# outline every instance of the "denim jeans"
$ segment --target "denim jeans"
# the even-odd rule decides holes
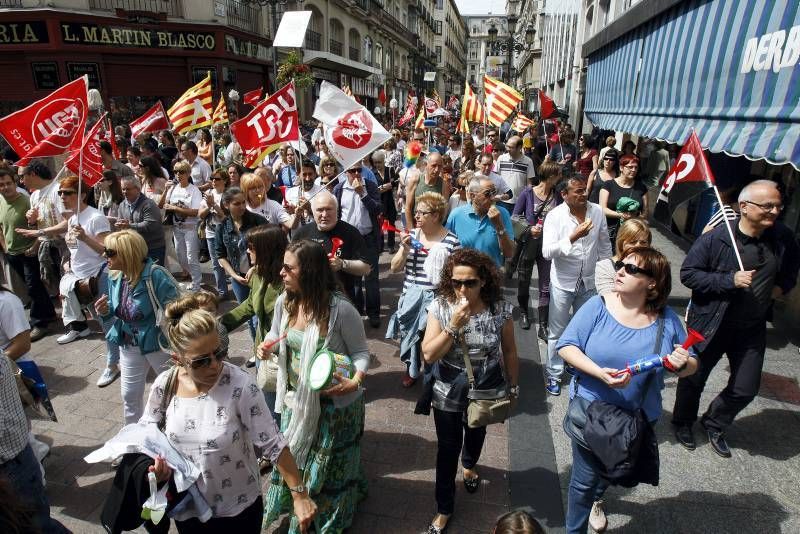
[[[106,339],[107,353],[107,366],[112,367],[110,366],[118,365],[120,360],[120,349],[118,345],[107,340]],[[108,285],[108,269],[103,267],[98,280],[98,291],[100,295],[106,294]],[[106,335],[115,322],[114,316],[110,318],[104,322],[94,311],[94,305],[89,306],[91,314],[101,323],[103,334]]]
[[[56,533],[69,532],[62,524],[50,517],[50,509],[43,484],[40,466],[30,445],[26,444],[25,448],[15,457],[0,465],[0,478],[6,479],[10,485],[21,505],[30,510],[32,522],[39,532]]]
[[[143,414],[144,406],[144,396],[147,375],[150,367],[158,374],[165,370],[164,364],[170,359],[169,354],[159,351],[143,355],[137,346],[122,346],[120,352],[120,366],[121,374],[120,385],[123,402],[124,418],[125,424],[136,423]]]
[[[250,290],[249,286],[241,284],[231,277],[231,286],[238,303],[242,303],[249,296]],[[251,338],[255,341],[257,318],[254,314],[248,321],[248,323],[250,330]]]
[[[596,294],[596,289],[587,289],[581,285],[581,291],[567,291],[550,284],[549,317],[548,355],[546,369],[548,378],[560,378],[564,367],[563,359],[557,354],[556,346],[572,315],[569,310],[573,308],[573,315],[590,298]]]
[[[155,248],[148,248],[148,257],[161,266],[165,266],[166,256],[166,246]]]
[[[601,499],[609,484],[599,475],[596,460],[592,453],[572,440],[572,468],[568,490],[568,496],[566,520],[566,533],[571,534],[583,534],[587,532],[589,516],[594,501]]]
[[[220,266],[215,248],[215,238],[207,238],[206,239],[208,245],[209,253],[212,263],[215,282],[218,294],[222,297],[227,293],[227,276],[223,268]]]
[[[200,291],[201,287],[202,277],[201,266],[199,260],[199,239],[196,229],[196,224],[176,223],[173,229],[173,236],[177,258],[182,269],[189,272],[191,276],[192,291]]]

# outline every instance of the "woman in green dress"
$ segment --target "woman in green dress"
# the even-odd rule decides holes
[[[276,411],[281,414],[281,429],[300,468],[309,494],[318,506],[319,514],[315,522],[317,531],[328,534],[339,533],[350,527],[358,504],[366,496],[367,484],[360,461],[360,442],[364,427],[364,401],[362,383],[369,365],[369,356],[362,320],[355,308],[341,292],[324,250],[319,244],[306,240],[289,243],[284,256],[281,272],[285,290],[276,300],[271,330],[259,351],[259,358],[269,358],[272,350],[277,350],[279,369],[277,384]],[[320,391],[313,391],[306,380],[312,358],[322,348],[351,357],[354,370],[351,379],[334,372],[332,385]],[[291,492],[284,483],[279,472],[274,472],[266,497],[264,526],[270,525],[279,515],[292,511]],[[298,533],[300,528],[293,517],[289,533]],[[270,341],[279,339],[280,343],[268,348]]]

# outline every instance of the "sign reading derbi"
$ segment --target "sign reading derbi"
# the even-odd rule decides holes
[[[788,35],[786,30],[780,30],[753,37],[747,41],[742,61],[740,73],[745,74],[752,72],[772,69],[776,74],[782,69],[796,66],[800,57],[800,24],[789,28]]]
[[[215,34],[208,32],[195,32],[145,29],[81,23],[62,23],[60,27],[62,40],[65,44],[76,45],[83,45],[154,48],[163,49],[214,50],[216,45]]]

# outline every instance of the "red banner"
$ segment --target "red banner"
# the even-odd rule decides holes
[[[166,113],[160,100],[141,116],[130,123],[132,137],[137,138],[141,133],[154,132],[171,128]]]
[[[248,92],[243,95],[243,102],[254,107],[257,106],[261,98],[263,91],[263,86],[256,89]]]
[[[255,107],[247,116],[231,124],[230,129],[245,153],[263,149],[276,144],[299,139],[298,119],[294,85],[291,81],[285,86]]]
[[[39,157],[58,156],[76,147],[81,141],[88,113],[87,90],[86,78],[81,77],[63,86],[44,98],[19,111],[0,119],[0,133],[20,157],[19,165],[25,165],[32,158]]]
[[[556,115],[557,109],[553,99],[549,98],[542,90],[538,90],[540,105],[540,115],[541,119],[547,119],[551,117]]]
[[[84,138],[80,149],[72,152],[65,162],[64,165],[76,175],[81,177],[87,186],[93,186],[102,179],[102,174],[104,169],[101,155],[100,142],[106,140],[106,133],[103,129],[105,114],[94,125]]]

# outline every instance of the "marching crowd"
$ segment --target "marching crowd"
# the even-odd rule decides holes
[[[19,168],[9,150],[0,164],[0,200],[5,286],[0,289],[1,405],[0,492],[11,503],[2,521],[47,532],[65,531],[49,514],[39,461],[48,451],[29,431],[9,364],[27,359],[31,343],[56,333],[59,345],[75,342],[93,333],[88,321],[97,320],[105,336],[107,364],[96,382],[99,388],[120,380],[124,424],[157,425],[177,451],[200,469],[195,491],[209,512],[171,514],[178,532],[259,531],[288,512],[291,532],[341,532],[348,528],[368,490],[360,459],[370,358],[363,324],[398,341],[406,371],[398,388],[421,384],[416,413],[434,415],[437,440],[435,491],[436,513],[425,532],[444,533],[455,508],[456,480],[475,493],[481,481],[479,465],[487,425],[506,420],[520,394],[514,321],[546,343],[544,387],[555,397],[569,381],[569,410],[564,426],[572,441],[572,472],[568,490],[567,532],[604,531],[603,493],[610,484],[658,483],[657,443],[651,430],[661,414],[663,382],[673,374],[679,379],[673,421],[680,444],[695,449],[693,430],[705,381],[724,353],[731,362],[731,379],[699,421],[716,453],[731,457],[724,432],[758,392],[771,300],[789,292],[796,283],[800,256],[795,238],[778,220],[784,202],[777,184],[760,179],[744,187],[691,248],[681,268],[681,282],[693,291],[686,323],[705,338],[691,349],[680,345],[686,337],[684,322],[667,304],[672,284],[668,259],[650,244],[648,187],[664,178],[673,155],[661,144],[642,151],[628,143],[618,152],[614,136],[576,135],[567,124],[555,134],[534,129],[515,135],[504,128],[481,128],[463,137],[447,122],[436,129],[392,129],[390,139],[356,165],[343,169],[329,151],[320,124],[297,145],[285,145],[254,169],[243,168],[241,148],[223,128],[177,137],[168,130],[132,138],[126,124],[115,129],[120,155],[102,141],[103,179],[92,188],[36,159]],[[106,503],[102,523],[114,533],[139,525],[122,514],[153,472],[160,486],[175,484],[175,468],[160,456],[142,462],[128,454],[115,459],[117,496]],[[383,317],[379,257],[386,252],[391,273],[404,273],[402,292],[392,316]],[[252,341],[251,373],[228,362],[228,332],[247,324]],[[540,525],[523,513],[500,519],[496,532],[542,532]],[[638,373],[628,366],[633,356],[663,356],[650,372]],[[503,285],[516,275],[517,302],[503,300]],[[166,532],[170,523],[144,522],[148,532]],[[238,305],[220,316],[219,302],[233,298]],[[204,284],[201,265],[210,261],[213,280]],[[534,266],[538,274],[535,304],[529,295]],[[259,477],[273,467],[265,494]],[[148,392],[145,387],[150,368],[158,375]],[[61,299],[61,334],[53,298]]]

